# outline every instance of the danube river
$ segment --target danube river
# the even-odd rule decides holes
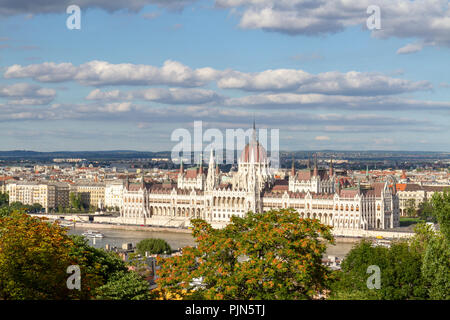
[[[104,249],[106,244],[117,247],[122,247],[122,244],[127,243],[131,243],[135,246],[140,241],[147,238],[158,238],[166,240],[173,249],[181,248],[187,246],[194,246],[195,242],[191,234],[187,233],[170,232],[166,231],[163,232],[147,231],[119,230],[115,229],[101,229],[97,230],[104,234],[104,238],[89,238],[89,243],[95,247]],[[334,246],[328,246],[326,254],[340,257],[344,257],[351,249],[354,243],[350,242],[341,242],[339,239]],[[76,234],[80,235],[87,230],[92,228],[77,227],[73,228],[69,228],[68,234]]]

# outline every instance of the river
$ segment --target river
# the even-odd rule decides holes
[[[181,248],[187,246],[194,246],[195,242],[191,234],[187,233],[182,233],[163,231],[165,232],[143,231],[109,229],[101,228],[99,231],[104,234],[104,238],[89,239],[89,243],[96,248],[104,248],[108,243],[110,246],[121,247],[125,243],[131,243],[135,246],[140,241],[147,238],[158,238],[166,240],[173,249]],[[335,245],[329,245],[325,255],[331,255],[343,258],[351,249],[354,243],[348,242],[342,242],[338,240]],[[80,235],[85,231],[93,228],[77,227],[68,229],[68,234],[75,234]]]

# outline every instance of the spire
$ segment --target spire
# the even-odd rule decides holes
[[[369,172],[368,165],[366,165],[366,175],[367,179],[369,176]]]
[[[307,168],[310,169],[311,169],[311,161],[309,156],[308,155]]]
[[[184,173],[183,160],[183,158],[181,158],[180,169],[179,173],[182,174]]]
[[[203,174],[203,163],[202,152],[200,155],[200,164],[199,173],[202,174]]]
[[[313,175],[316,176],[318,176],[318,171],[317,158],[317,154],[314,154],[314,171]]]
[[[252,136],[252,143],[253,143],[257,142],[256,129],[255,119],[253,119],[253,123]]]
[[[295,166],[294,155],[292,158],[291,176],[295,176]]]
[[[334,173],[333,170],[333,160],[331,157],[330,162],[329,176],[332,177]]]
[[[214,168],[214,156],[213,149],[212,147],[210,153],[209,168]]]

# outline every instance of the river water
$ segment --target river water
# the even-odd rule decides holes
[[[108,243],[110,246],[121,247],[125,243],[132,243],[134,247],[139,241],[148,238],[158,238],[166,240],[173,249],[181,248],[187,246],[194,246],[195,242],[191,234],[187,233],[168,232],[138,231],[127,230],[107,229],[101,229],[97,230],[104,234],[104,238],[89,238],[89,244],[97,248],[104,248]],[[355,243],[341,242],[337,242],[336,245],[328,246],[327,250],[325,255],[331,255],[343,258],[350,251],[354,244]],[[80,235],[90,228],[76,227],[68,230],[68,234],[75,234]]]

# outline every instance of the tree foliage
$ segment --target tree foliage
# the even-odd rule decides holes
[[[425,282],[422,276],[421,270],[422,262],[422,255],[416,250],[410,247],[407,242],[393,242],[390,248],[382,247],[378,246],[374,247],[370,241],[364,240],[359,243],[351,250],[342,263],[342,270],[337,272],[338,280],[333,286],[331,299],[372,299],[394,300],[415,299],[423,299],[427,297]],[[378,266],[381,272],[380,274],[381,284],[380,289],[375,288],[371,289],[367,286],[367,279],[371,276],[367,272],[368,268],[373,265]]]
[[[446,300],[450,300],[450,242],[441,234],[431,239],[428,244],[424,257],[422,270],[424,279],[427,281],[429,295],[431,299]]]
[[[93,247],[89,245],[89,241],[85,237],[77,235],[71,235],[70,237],[74,244],[75,245],[71,247],[70,256],[83,258],[85,262],[85,273],[96,274],[101,277],[103,283],[109,281],[111,276],[119,272],[128,271],[125,263],[116,253]]]
[[[1,193],[0,191],[0,207],[7,206],[9,203],[9,197],[8,193]]]
[[[14,212],[9,216],[0,218],[0,299],[29,300],[54,299],[95,299],[98,295],[104,299],[119,297],[129,298],[133,296],[134,299],[143,297],[143,291],[149,291],[144,280],[136,278],[134,272],[130,272],[117,254],[89,246],[87,240],[80,236],[68,236],[65,228],[63,228],[57,223],[50,223],[20,212]],[[74,289],[70,290],[67,286],[67,281],[70,276],[67,272],[67,268],[72,265],[79,265],[81,273],[81,290]],[[118,279],[119,276],[126,280]],[[137,294],[132,296],[132,291]]]
[[[149,294],[150,290],[149,283],[140,276],[140,275],[133,271],[119,271],[121,272],[114,273],[106,284],[100,287],[96,291],[97,299],[106,300],[145,300],[149,299],[150,295]]]
[[[432,198],[433,215],[439,224],[440,231],[428,240],[424,254],[422,271],[423,275],[427,282],[429,295],[431,299],[450,299],[450,193],[448,190],[441,193],[435,193]]]
[[[0,299],[7,299],[88,299],[92,297],[91,290],[102,282],[96,274],[86,274],[85,259],[81,256],[74,256],[70,254],[74,246],[73,241],[67,236],[66,231],[57,224],[51,224],[18,212],[13,212],[10,216],[0,218]],[[69,276],[66,268],[72,265],[80,265],[82,277],[81,290],[68,290],[66,282]]]
[[[431,200],[432,205],[433,209],[433,215],[436,219],[439,224],[440,230],[446,239],[450,240],[450,189],[446,189],[442,194],[437,192],[433,196]]]
[[[244,218],[233,216],[230,223],[224,229],[214,229],[204,220],[192,220],[193,232],[198,247],[184,247],[182,255],[159,260],[162,269],[156,273],[160,278],[157,281],[162,297],[181,295],[189,299],[310,299],[329,288],[331,271],[321,263],[322,255],[326,249],[326,243],[320,239],[333,243],[333,239],[329,227],[322,224],[317,220],[299,218],[298,213],[291,209],[282,209],[259,213],[249,212]]]
[[[150,239],[145,239],[140,241],[137,245],[137,250],[139,254],[144,255],[146,251],[150,254],[161,254],[166,253],[168,254],[172,252],[172,250],[170,246],[165,240],[161,239],[160,239],[148,238]]]

